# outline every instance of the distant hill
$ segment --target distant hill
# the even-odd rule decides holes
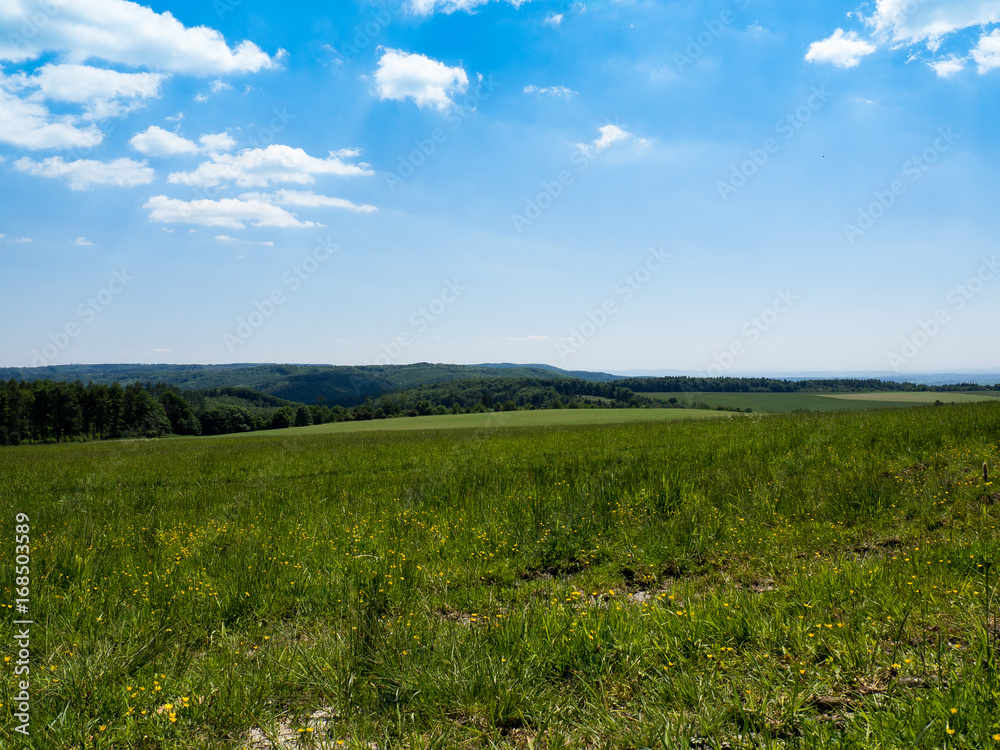
[[[564,371],[548,365],[486,364],[464,365],[418,363],[407,365],[339,366],[327,365],[255,364],[199,365],[153,365],[131,364],[69,365],[32,368],[0,368],[0,379],[75,381],[107,385],[113,383],[167,383],[183,389],[201,390],[222,388],[245,387],[285,400],[313,404],[321,397],[329,404],[352,405],[362,403],[368,398],[384,393],[468,378],[578,378],[595,382],[614,380],[614,376],[602,373]]]
[[[775,372],[765,371],[753,373],[731,372],[727,377],[743,379],[757,379],[762,378],[785,381],[844,380],[878,380],[887,382],[910,383],[929,385],[948,385],[962,383],[973,383],[981,385],[992,385],[1000,382],[1000,370],[987,370],[981,372],[949,373],[925,373],[921,374],[901,373],[890,371],[826,371],[804,372]],[[660,370],[636,369],[634,370],[612,370],[608,373],[619,378],[687,377],[695,379],[703,379],[713,377],[704,371],[686,370]]]
[[[610,373],[586,371],[567,371],[551,365],[543,364],[486,363],[473,366],[476,367],[508,370],[503,376],[521,377],[518,375],[512,375],[509,370],[522,371],[527,369],[548,373],[543,377],[571,377],[593,382],[606,382],[619,379],[619,376]]]

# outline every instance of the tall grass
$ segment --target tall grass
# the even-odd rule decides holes
[[[674,423],[233,439],[176,439],[0,449],[0,505],[30,515],[32,530],[32,736],[26,739],[0,724],[0,743],[25,747],[240,747],[269,736],[277,746],[401,747],[1000,747],[1000,692],[995,655],[998,634],[987,616],[987,568],[997,562],[998,489],[982,480],[981,465],[1000,461],[1000,403]],[[14,601],[12,566],[4,566],[4,602]],[[0,690],[5,713],[14,694],[10,673]],[[0,653],[11,658],[15,644],[6,639]]]

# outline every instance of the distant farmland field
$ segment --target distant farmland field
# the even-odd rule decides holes
[[[930,404],[939,400],[944,403],[964,403],[997,400],[1000,394],[949,392],[884,392],[837,394],[799,393],[772,393],[659,392],[640,394],[648,397],[666,400],[675,398],[682,403],[700,402],[712,407],[751,409],[755,412],[772,413],[788,413],[796,410],[827,411],[855,410],[879,408],[896,408],[909,405]]]
[[[725,417],[731,414],[712,410],[678,409],[550,409],[533,411],[491,412],[477,414],[441,415],[332,423],[314,426],[242,433],[247,437],[276,436],[287,435],[291,436],[371,432],[455,429],[490,429],[499,428],[560,426],[657,422]],[[233,434],[211,438],[234,437]]]
[[[945,403],[970,403],[1000,399],[1000,393],[964,392],[901,392],[899,393],[868,393],[834,394],[825,395],[826,398],[855,401],[876,401],[899,403],[934,403],[938,401]]]

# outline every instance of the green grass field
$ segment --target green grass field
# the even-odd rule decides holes
[[[550,410],[494,412],[476,414],[438,415],[419,417],[400,417],[391,419],[343,422],[277,430],[244,433],[245,436],[278,436],[448,429],[494,430],[504,428],[558,426],[673,421],[681,419],[701,419],[733,415],[711,410],[681,409],[572,409]],[[227,435],[210,438],[234,437]]]
[[[924,408],[546,427],[483,422],[472,428],[338,433],[307,428],[242,437],[118,441],[0,448],[0,503],[7,508],[1,602],[15,615],[15,514],[25,514],[30,538],[30,737],[15,733],[17,643],[8,635],[0,643],[6,678],[0,684],[0,746],[14,748],[748,748],[1000,748],[998,587],[1000,488],[982,476],[982,462],[1000,472],[1000,402]]]
[[[667,400],[672,397],[685,404],[701,402],[711,407],[721,406],[728,408],[738,407],[742,409],[749,408],[758,413],[789,413],[796,410],[820,411],[857,410],[877,408],[895,408],[908,405],[932,404],[938,400],[947,403],[964,403],[986,401],[1000,398],[1000,394],[975,393],[911,392],[891,392],[836,394],[802,393],[701,393],[664,392],[660,393],[645,393],[641,395]]]

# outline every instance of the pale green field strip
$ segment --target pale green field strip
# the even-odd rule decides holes
[[[702,419],[734,416],[730,413],[708,410],[679,409],[564,409],[449,415],[438,415],[419,417],[405,417],[355,422],[343,422],[292,428],[222,435],[212,437],[266,436],[301,436],[318,434],[453,429],[494,429],[535,426],[539,427],[673,421],[688,419]]]
[[[876,393],[823,394],[823,397],[841,400],[860,401],[875,401],[909,403],[932,403],[939,401],[946,403],[966,403],[988,401],[1000,398],[1000,393],[960,392],[909,392],[887,393]]]
[[[641,395],[665,400],[675,397],[681,404],[703,403],[709,406],[749,408],[758,413],[787,413],[797,410],[822,411],[862,410],[876,408],[897,408],[909,405],[931,404],[938,400],[947,403],[962,403],[995,400],[1000,394],[948,392],[880,392],[845,394],[797,393],[682,392],[656,392]]]

